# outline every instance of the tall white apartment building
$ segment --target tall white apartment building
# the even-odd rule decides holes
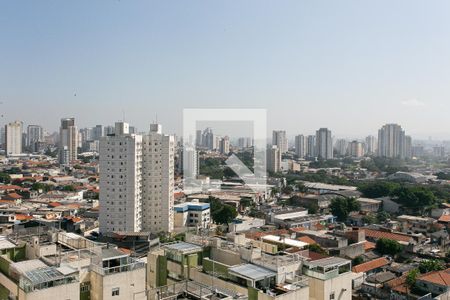
[[[274,173],[282,171],[281,170],[281,152],[276,145],[274,145],[268,149],[267,158],[267,170]]]
[[[222,154],[227,155],[230,151],[230,141],[228,136],[226,136],[222,138],[219,143],[219,152]]]
[[[317,157],[321,158],[325,160],[332,159],[333,157],[333,148],[331,131],[326,128],[320,128],[316,133],[316,151]]]
[[[253,143],[252,138],[248,137],[240,137],[238,140],[238,146],[240,149],[244,148],[248,148],[253,146]]]
[[[171,232],[174,227],[174,213],[173,209],[174,203],[174,187],[175,139],[173,135],[164,135],[160,124],[151,124],[149,134],[143,137],[143,145],[142,149],[143,153],[142,176],[142,197],[143,215],[142,230],[155,233],[160,232]]]
[[[43,142],[44,140],[44,131],[42,127],[43,126],[35,125],[28,125],[27,128],[27,133],[26,146],[29,147],[33,146],[36,143]]]
[[[312,135],[308,135],[306,139],[306,156],[309,157],[316,157],[316,136]]]
[[[116,134],[103,137],[100,140],[100,155],[99,159],[100,175],[100,213],[99,217],[100,229],[101,233],[120,231],[139,232],[142,228],[142,136],[128,133],[128,124],[123,122],[117,122],[115,128]]]
[[[117,122],[113,133],[100,139],[100,232],[127,231],[134,232],[143,231],[155,233],[172,231],[174,224],[174,184],[175,140],[174,136],[162,134],[161,125],[157,124],[151,124],[149,133],[143,136],[129,133],[129,124],[122,122]]]
[[[76,126],[75,125],[75,118],[65,118],[61,119],[59,149],[59,160],[60,164],[66,165],[77,159],[78,143],[78,138],[79,134]]]
[[[23,127],[23,123],[20,121],[15,121],[5,125],[5,127],[6,155],[8,156],[21,154],[22,152],[22,143]]]
[[[348,150],[349,144],[347,140],[343,139],[337,139],[335,143],[335,148],[337,155],[341,156],[345,156],[347,155],[349,151]]]
[[[376,154],[377,148],[377,140],[375,136],[370,135],[365,138],[365,152],[366,154],[371,155]]]
[[[96,125],[96,126],[92,128],[92,137],[91,135],[92,140],[100,140],[100,138],[104,136],[104,130],[103,125]]]
[[[361,142],[354,140],[349,145],[349,155],[356,158],[359,158],[364,156],[364,144]]]
[[[412,155],[411,146],[412,148],[412,140],[410,136],[406,136],[404,131],[400,125],[394,124],[385,124],[378,132],[378,155],[382,157],[395,158],[410,158]]]
[[[300,158],[304,158],[306,155],[306,149],[305,136],[303,135],[298,135],[296,136],[295,137],[295,148],[296,156],[298,156]]]
[[[272,137],[272,145],[276,145],[282,154],[287,152],[288,150],[288,141],[286,135],[286,131],[281,131],[283,130],[275,131],[274,129]]]

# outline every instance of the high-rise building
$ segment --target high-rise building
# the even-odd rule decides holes
[[[179,147],[179,155],[178,153],[179,159],[178,172],[183,173],[184,179],[195,179],[199,173],[199,159],[197,151],[195,147],[186,145]],[[185,173],[185,166],[187,171]]]
[[[39,143],[43,143],[44,141],[44,131],[42,127],[43,126],[35,125],[28,125],[27,128],[27,132],[26,145],[32,152],[37,151],[39,147]]]
[[[394,124],[385,124],[378,132],[378,156],[392,158],[410,158],[412,155],[412,141],[410,136],[406,136],[404,131],[400,125]]]
[[[142,136],[128,133],[128,124],[121,122],[116,123],[117,134],[102,137],[100,141],[100,155],[99,159],[100,175],[100,213],[99,218],[100,228],[100,232],[104,233],[117,231],[138,232],[142,230],[142,177],[144,170],[142,170]]]
[[[412,156],[415,157],[423,157],[425,154],[425,150],[423,145],[416,145],[410,148],[412,148]]]
[[[306,141],[306,156],[311,158],[316,157],[316,136],[312,135],[308,135]]]
[[[218,137],[215,135],[214,134],[211,128],[207,128],[203,131],[201,139],[202,141],[202,146],[210,150],[214,150],[218,148]]]
[[[248,137],[240,137],[238,140],[238,147],[242,149],[244,148],[248,148],[253,146],[253,143],[252,138]]]
[[[436,157],[444,157],[445,155],[445,147],[443,146],[433,146],[433,155]]]
[[[109,135],[113,135],[115,133],[114,130],[115,132],[115,127],[113,126],[106,126],[104,129],[104,134],[105,136]]]
[[[412,158],[412,137],[410,136],[405,136],[405,142],[403,150],[404,152],[404,158]]]
[[[364,156],[364,144],[361,142],[354,140],[349,145],[349,155],[356,158],[359,158]]]
[[[267,170],[274,173],[282,171],[281,170],[281,152],[275,144],[268,149],[267,158]]]
[[[65,118],[61,120],[59,147],[59,160],[60,164],[66,165],[70,164],[77,159],[78,149],[77,151],[78,145],[78,131],[75,125],[75,118]]]
[[[104,136],[104,130],[103,125],[96,125],[96,126],[92,128],[92,140],[97,141],[95,140],[100,140],[100,138]]]
[[[377,153],[377,138],[374,136],[370,135],[366,137],[365,142],[365,153],[369,155],[372,155]]]
[[[281,131],[283,130],[275,131],[274,129],[272,137],[272,145],[276,145],[281,153],[282,154],[288,152],[288,141],[286,135],[286,131]]]
[[[142,230],[155,233],[160,232],[172,232],[174,224],[173,216],[174,194],[174,159],[175,139],[173,135],[163,135],[161,124],[151,124],[149,133],[143,137],[143,145],[142,150],[143,154],[142,179],[142,193],[143,215]]]
[[[1,149],[6,150],[5,146],[6,142],[6,126],[1,126],[0,129],[0,141]]]
[[[8,156],[21,154],[22,152],[22,145],[23,139],[22,141],[23,129],[23,123],[20,121],[15,121],[5,125],[6,155]]]
[[[305,136],[303,135],[299,135],[295,136],[295,150],[296,156],[300,158],[304,158],[306,155],[306,149]]]
[[[331,131],[326,128],[320,128],[316,133],[316,151],[317,157],[325,160],[332,159],[333,157],[333,148]]]
[[[129,126],[129,133],[132,134],[136,134],[138,133],[138,129],[134,126]]]
[[[200,130],[196,130],[196,146],[201,147],[203,145],[202,138],[202,131]]]
[[[88,141],[93,140],[92,135],[93,129],[91,128],[83,128],[79,130],[79,144],[83,145],[84,143]]]
[[[335,143],[335,150],[338,156],[346,156],[348,153],[348,141],[344,139],[337,139]]]
[[[219,143],[219,149],[220,153],[225,155],[229,154],[230,150],[230,141],[228,136],[226,136],[222,138]]]

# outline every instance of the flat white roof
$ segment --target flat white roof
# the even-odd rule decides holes
[[[270,241],[272,242],[284,244],[288,246],[300,248],[303,248],[309,245],[310,244],[301,241],[283,237],[272,235],[267,235],[260,238],[263,240]]]
[[[369,198],[358,198],[357,201],[362,202],[368,203],[379,204],[383,201],[382,200],[378,200]]]
[[[314,189],[331,190],[336,191],[345,190],[356,191],[357,189],[357,187],[353,186],[335,185],[322,183],[310,182],[303,181],[303,183],[306,187]]]

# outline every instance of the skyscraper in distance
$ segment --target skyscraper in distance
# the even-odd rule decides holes
[[[286,131],[280,130],[274,130],[272,136],[272,145],[276,145],[278,148],[281,154],[288,152],[288,142],[286,134]]]
[[[333,157],[333,147],[331,131],[326,128],[320,128],[316,133],[316,153],[317,157],[325,160],[332,159]]]
[[[78,149],[78,132],[77,128],[75,124],[75,118],[62,118],[61,121],[60,131],[59,150],[59,160],[60,164],[66,165],[70,164],[77,159]]]
[[[299,135],[295,136],[295,150],[296,156],[300,158],[304,158],[306,155],[306,149],[305,136],[303,135]]]
[[[6,155],[9,156],[18,155],[22,153],[22,147],[23,123],[20,121],[15,121],[5,125],[5,137],[6,145],[5,149],[6,151]]]
[[[378,134],[378,156],[390,158],[410,158],[412,154],[411,148],[412,144],[412,140],[410,136],[406,136],[404,131],[400,125],[396,124],[385,124],[379,129]]]

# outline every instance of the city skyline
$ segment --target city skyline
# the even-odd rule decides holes
[[[323,127],[331,128],[336,136],[363,137],[369,134],[375,135],[377,128],[386,123],[399,123],[416,139],[450,139],[447,103],[450,96],[447,80],[450,76],[449,43],[447,37],[450,33],[446,13],[450,4],[442,0],[429,5],[417,1],[364,3],[345,1],[337,3],[303,3],[292,1],[276,3],[249,1],[244,4],[225,2],[206,3],[194,1],[175,5],[142,1],[94,3],[83,1],[75,3],[57,3],[49,1],[28,2],[28,7],[14,1],[4,1],[0,7],[0,34],[4,43],[0,53],[4,58],[0,74],[0,99],[4,125],[17,119],[40,125],[52,131],[58,131],[59,118],[74,116],[80,128],[102,124],[112,124],[123,117],[138,128],[146,128],[157,116],[168,132],[180,135],[182,109],[194,107],[221,108],[267,108],[269,128],[286,130],[289,136]],[[353,123],[355,127],[341,120],[342,116]]]

